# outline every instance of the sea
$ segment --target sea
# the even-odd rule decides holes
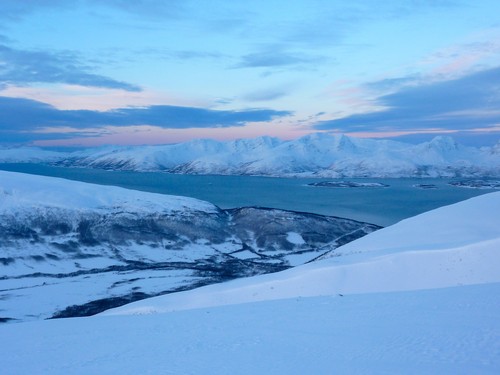
[[[443,206],[455,203],[475,196],[495,191],[491,189],[475,189],[451,186],[451,179],[422,179],[408,178],[386,179],[373,178],[355,179],[341,179],[356,182],[375,182],[387,185],[386,187],[317,187],[308,184],[323,181],[342,181],[333,179],[297,178],[284,178],[249,176],[193,175],[172,174],[160,172],[111,171],[95,169],[59,167],[39,164],[23,163],[0,163],[0,170],[11,171],[63,178],[97,184],[119,186],[125,188],[155,193],[186,196],[208,201],[222,208],[232,208],[250,206],[268,207],[333,216],[342,217],[384,226],[388,226],[406,218]]]

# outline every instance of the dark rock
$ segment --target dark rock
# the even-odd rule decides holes
[[[308,184],[310,186],[320,187],[343,188],[372,188],[389,187],[389,185],[381,183],[375,182],[363,182],[341,181],[322,181],[320,182],[316,182]]]
[[[7,273],[0,280],[11,286],[14,279],[23,280],[21,289],[9,289],[0,285],[0,290],[17,290],[8,301],[14,304],[18,295],[28,296],[32,293],[42,293],[53,285],[66,284],[68,292],[63,301],[55,302],[51,311],[38,311],[36,305],[15,319],[27,319],[34,315],[53,318],[90,315],[140,299],[237,278],[284,270],[297,264],[313,260],[343,244],[376,230],[378,226],[342,218],[260,207],[248,207],[224,210],[219,209],[212,212],[190,211],[175,213],[145,213],[111,210],[93,211],[63,210],[48,206],[24,216],[0,216],[0,242],[3,249],[9,249],[9,255],[0,258],[0,267],[7,267],[16,262],[16,268],[25,271],[15,274]],[[101,285],[86,297],[87,301],[75,303],[71,288],[78,283],[99,279]],[[167,279],[180,273],[187,275],[178,282],[164,286],[160,283],[151,288],[149,280],[153,276]],[[42,261],[45,267],[53,267],[55,272],[36,272]]]

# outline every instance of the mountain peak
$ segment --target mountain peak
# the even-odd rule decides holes
[[[298,139],[299,140],[310,142],[326,141],[330,141],[335,137],[339,135],[326,132],[318,132],[316,133],[312,133],[304,136]]]
[[[500,139],[491,149],[491,153],[496,155],[500,155]]]
[[[334,134],[324,132],[326,133],[315,133],[307,135],[298,139],[297,141],[304,144],[326,149],[338,151],[353,151],[356,147],[353,142],[351,138],[343,134]]]
[[[458,144],[452,137],[448,136],[437,136],[427,143],[429,147],[443,151],[448,151],[457,150],[459,146]]]
[[[344,134],[339,134],[335,136],[335,149],[339,151],[354,151],[356,148],[355,144],[353,143],[352,138],[347,136]]]

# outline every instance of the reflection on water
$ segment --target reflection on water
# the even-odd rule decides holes
[[[243,176],[219,176],[175,175],[158,172],[143,172],[109,171],[91,169],[55,167],[35,164],[19,164],[0,164],[0,169],[35,174],[58,177],[99,184],[116,186],[157,193],[189,196],[211,202],[222,208],[230,208],[246,206],[255,206],[270,207],[344,217],[386,226],[408,217],[445,205],[450,204],[475,196],[493,191],[493,190],[466,189],[448,185],[449,180],[445,179],[348,179],[355,182],[375,182],[388,185],[388,187],[353,187],[349,188],[308,186],[310,182],[327,181],[335,181],[331,179],[314,179],[278,178]],[[419,185],[435,185],[434,189],[425,189],[414,186]]]

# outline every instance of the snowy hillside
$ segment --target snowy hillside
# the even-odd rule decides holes
[[[246,207],[223,210],[209,203],[191,198],[154,194],[52,178],[0,171],[0,298],[2,302],[0,320],[9,321],[91,315],[109,308],[147,297],[246,276],[278,271],[307,262],[339,246],[380,228],[374,225],[346,219],[274,209]]]
[[[500,200],[500,193],[492,193],[473,198],[457,204],[440,208],[400,222],[345,245],[323,256],[321,260],[275,274],[265,275],[249,280],[242,279],[222,284],[209,286],[182,293],[145,300],[110,311],[104,314],[127,314],[178,311],[177,310],[276,299],[359,293],[372,293],[428,289],[496,282],[500,283]]]
[[[104,316],[2,325],[0,329],[3,345],[0,356],[3,371],[9,374],[90,374],[135,374],[139,373],[166,374],[427,374],[497,374],[500,368],[500,215],[500,193],[491,193],[411,218],[347,244],[322,260],[278,273],[239,280],[145,300],[107,312]]]
[[[32,163],[40,162],[52,162],[60,160],[68,157],[70,155],[68,153],[49,151],[40,148],[32,147],[16,147],[6,148],[0,147],[0,163],[34,162]]]
[[[275,138],[264,137],[253,139],[245,139],[227,142],[219,142],[212,140],[199,140],[173,145],[130,147],[108,147],[73,153],[70,157],[57,161],[58,165],[111,169],[146,171],[162,171],[187,174],[230,174],[280,176],[326,177],[445,177],[500,176],[500,155],[495,148],[476,148],[459,145],[452,138],[436,137],[432,141],[414,145],[394,141],[352,138],[342,135],[334,135],[318,133],[290,141],[281,141]]]

